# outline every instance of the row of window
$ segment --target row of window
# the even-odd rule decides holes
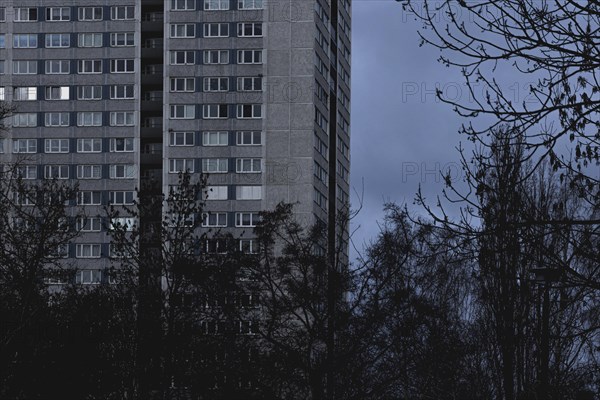
[[[228,173],[230,166],[229,158],[203,158],[201,161],[201,172],[206,173]],[[262,160],[259,158],[237,158],[235,161],[235,173],[262,173]],[[192,173],[196,172],[196,159],[190,158],[174,158],[169,160],[169,173],[180,173],[185,172]]]
[[[71,140],[66,138],[54,138],[52,139],[44,139],[44,153],[69,153]],[[102,152],[102,139],[98,138],[86,138],[84,139],[77,139],[77,152],[83,153]],[[109,138],[109,152],[134,152],[134,138]],[[13,153],[38,153],[38,139],[13,139]]]
[[[196,10],[196,0],[170,0],[170,9],[173,11],[192,11]],[[264,8],[265,0],[234,0],[238,10],[255,10]],[[230,10],[230,0],[203,0],[203,10]]]
[[[43,119],[45,127],[66,127],[71,126],[71,113],[67,112],[46,112]],[[81,127],[98,126],[106,125],[103,120],[103,112],[76,112],[76,125]],[[134,126],[136,122],[135,112],[131,111],[124,111],[122,112],[112,112],[108,113],[109,117],[108,126]],[[12,128],[31,127],[35,127],[39,126],[38,119],[38,113],[19,113],[12,116]]]
[[[45,35],[45,48],[67,48],[71,47],[72,38],[72,34],[68,33],[49,33]],[[114,32],[110,34],[110,47],[126,47],[135,45],[135,34],[132,32]],[[104,42],[102,33],[79,33],[77,36],[77,43],[78,47],[102,47]],[[39,45],[38,34],[13,34],[13,48],[37,48]],[[0,37],[0,48],[5,48],[6,44],[5,37],[3,33]]]
[[[198,33],[197,28],[197,24],[193,23],[174,23],[170,25],[170,38],[196,38]],[[241,22],[237,24],[237,37],[263,37],[263,24],[260,22]],[[204,23],[203,36],[206,37],[230,37],[230,23]]]
[[[193,50],[178,50],[169,52],[170,65],[196,65],[198,60],[196,56],[197,52]],[[207,65],[222,64],[231,64],[230,50],[203,50],[203,64]],[[263,49],[249,49],[247,50],[237,50],[237,64],[263,64]]]
[[[43,11],[39,11],[43,8],[33,7],[16,7],[13,9],[14,17],[13,22],[38,22],[44,15]],[[45,12],[45,20],[49,22],[71,21],[72,17],[72,7],[46,7]],[[77,7],[78,20],[83,21],[95,21],[103,19],[103,7]],[[135,6],[111,6],[110,11],[110,20],[132,20],[135,16]],[[0,7],[0,22],[6,21],[6,7]]]

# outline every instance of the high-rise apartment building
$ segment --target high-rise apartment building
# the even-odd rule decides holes
[[[273,208],[279,201],[298,203],[294,211],[308,223],[320,221],[333,227],[337,213],[346,209],[349,195],[350,0],[4,0],[0,6],[0,100],[11,102],[17,109],[0,141],[0,163],[19,161],[23,179],[55,179],[77,180],[81,191],[77,201],[91,216],[78,222],[82,235],[67,249],[70,257],[86,259],[87,269],[77,274],[80,283],[98,283],[104,279],[102,269],[109,265],[110,247],[100,219],[94,216],[107,204],[132,204],[136,189],[151,181],[164,191],[177,182],[178,172],[208,173],[207,215],[198,216],[205,227],[221,227],[234,233],[251,230],[259,211]],[[254,244],[247,234],[239,243],[241,250],[252,251]]]

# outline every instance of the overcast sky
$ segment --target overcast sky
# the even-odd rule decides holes
[[[450,107],[437,101],[434,92],[437,84],[447,95],[454,97],[467,95],[459,72],[445,67],[436,62],[440,52],[430,47],[420,47],[417,32],[420,24],[394,0],[353,0],[352,62],[351,185],[360,193],[364,190],[363,209],[352,225],[358,229],[353,239],[358,246],[378,233],[377,222],[383,219],[383,206],[385,202],[412,203],[420,182],[429,198],[440,193],[443,187],[437,170],[450,168],[458,175],[456,146],[465,139],[458,134],[461,120]],[[352,193],[353,207],[357,206],[358,196]]]

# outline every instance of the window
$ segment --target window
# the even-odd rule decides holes
[[[2,49],[6,47],[6,38],[5,34],[0,34],[0,49]]]
[[[37,153],[37,139],[13,139],[13,153]]]
[[[0,7],[0,22],[2,22],[6,21],[6,8],[4,7]]]
[[[111,19],[114,20],[130,20],[134,19],[135,15],[135,7],[133,6],[112,6],[111,9]]]
[[[86,232],[97,232],[101,231],[101,219],[98,217],[88,217],[86,218],[78,218],[76,221],[76,230]]]
[[[77,126],[102,126],[102,112],[78,112],[77,115]]]
[[[238,77],[237,82],[237,91],[262,91],[262,77]]]
[[[13,115],[13,127],[36,127],[37,125],[37,113],[19,113],[21,114],[17,114]]]
[[[78,36],[78,47],[102,47],[103,43],[103,37],[102,33],[80,33]]]
[[[204,92],[212,92],[229,91],[229,78],[225,77],[212,77],[208,78],[204,78]]]
[[[134,138],[110,138],[110,152],[134,152]]]
[[[78,12],[78,17],[80,21],[99,21],[103,19],[103,7],[79,7]]]
[[[99,258],[101,253],[100,251],[101,247],[100,244],[76,244],[76,258]],[[100,283],[100,270],[83,270],[78,272],[77,283]]]
[[[131,126],[135,125],[135,113],[132,111],[122,112],[110,112],[110,126]]]
[[[4,101],[5,99],[5,89],[4,87],[0,87],[0,101]],[[0,126],[3,126],[3,122],[1,120],[0,122]]]
[[[170,105],[170,119],[195,119],[195,105]]]
[[[24,74],[37,74],[37,68],[38,64],[37,60],[14,60],[13,63],[13,74],[17,75]]]
[[[47,179],[69,179],[69,165],[46,165],[44,168],[44,177]]]
[[[46,10],[46,21],[70,21],[71,15],[71,11],[70,7],[48,7]]]
[[[238,64],[262,64],[262,50],[238,50],[238,58],[237,60]]]
[[[230,0],[204,0],[204,10],[229,10],[230,6]]]
[[[187,172],[194,173],[194,159],[169,159],[169,173],[174,173]]]
[[[134,99],[134,85],[114,85],[110,87],[110,99]]]
[[[257,23],[253,22],[251,23],[238,23],[238,37],[261,37],[263,34],[262,23]]]
[[[36,179],[37,179],[38,175],[38,167],[34,165],[26,165],[24,166],[18,166],[17,169],[17,173],[20,178],[25,180]]]
[[[236,186],[236,199],[241,200],[258,200],[262,199],[262,186]]]
[[[240,158],[236,160],[236,173],[259,173],[262,171],[261,164],[261,158]]]
[[[78,74],[98,74],[102,73],[102,60],[79,60],[78,65]]]
[[[67,86],[48,86],[45,90],[45,100],[70,100],[70,88]]]
[[[14,21],[17,22],[31,22],[39,20],[37,14],[38,9],[35,7],[19,7],[14,9],[14,16],[15,14]]]
[[[229,23],[208,23],[204,25],[204,37],[210,38],[211,37],[229,37]]]
[[[205,200],[227,200],[228,198],[228,187],[226,186],[207,186],[204,190],[204,196]]]
[[[169,144],[171,146],[194,146],[194,132],[170,132],[169,137],[170,137]]]
[[[262,9],[263,7],[263,0],[238,0],[238,9],[243,10]]]
[[[195,0],[171,0],[171,10],[173,11],[194,10],[195,10]]]
[[[260,131],[239,131],[236,133],[237,141],[237,145],[261,145],[261,138],[262,136]]]
[[[77,91],[78,95],[78,100],[98,100],[102,99],[102,86],[79,86]]]
[[[70,116],[68,112],[50,112],[45,114],[45,127],[65,127],[70,125]]]
[[[209,119],[228,118],[228,104],[204,104],[203,107],[203,119]]]
[[[319,180],[326,186],[328,186],[328,171],[324,168],[316,161],[314,161],[314,176]]]
[[[0,139],[0,154],[3,154],[5,152],[4,147],[4,145],[5,139],[1,138]]]
[[[134,165],[126,164],[121,165],[110,165],[110,179],[131,179],[135,178],[136,170]]]
[[[80,191],[77,195],[77,205],[101,205],[102,201],[102,193],[99,191]]]
[[[111,218],[109,228],[110,230],[121,229],[127,231],[132,231],[134,227],[136,224],[136,219],[132,217],[119,217],[115,218]]]
[[[235,214],[236,221],[235,222],[236,227],[255,227],[260,221],[259,213],[242,212]]]
[[[202,161],[202,173],[228,173],[228,159],[224,158],[203,158]]]
[[[70,34],[64,33],[55,33],[51,34],[46,34],[45,44],[46,48],[65,48],[70,47]]]
[[[69,153],[69,139],[45,139],[45,153]]]
[[[77,153],[93,153],[102,151],[102,139],[98,138],[88,138],[84,139],[77,139]]]
[[[13,96],[13,100],[18,101],[32,101],[37,100],[37,87],[15,87],[14,90]]]
[[[97,269],[92,270],[80,270],[76,272],[76,283],[85,285],[92,284],[96,285],[101,283],[101,270]],[[87,247],[83,248],[80,256],[79,249],[77,246],[77,258],[100,258],[100,245],[76,245],[79,246],[94,246],[89,248]],[[97,256],[96,253],[96,247],[97,249]]]
[[[229,64],[229,50],[205,50],[203,54],[204,54],[204,64]]]
[[[45,70],[46,74],[70,74],[70,60],[45,60]]]
[[[77,165],[77,179],[102,179],[102,170],[101,165]]]
[[[130,73],[135,71],[135,65],[133,59],[114,59],[110,61],[110,69],[111,73]]]
[[[229,135],[227,131],[208,131],[203,133],[203,146],[228,146],[228,137]]]
[[[202,227],[227,227],[227,213],[222,213],[219,212],[215,213],[204,213],[202,217]]]
[[[170,65],[191,65],[195,64],[195,51],[170,51]]]
[[[134,202],[134,191],[113,191],[109,193],[109,203],[115,205],[132,205]]]
[[[237,119],[257,119],[262,118],[262,104],[243,104],[237,106]]]
[[[37,34],[13,34],[13,48],[37,48],[38,44],[38,38]]]
[[[258,251],[258,243],[255,241],[251,239],[240,239],[239,242],[239,251],[245,254],[256,254]],[[247,301],[246,304],[250,305],[250,301]],[[249,296],[251,295],[247,295],[245,296]]]
[[[170,92],[195,92],[195,78],[170,78]]]
[[[135,42],[135,32],[125,32],[123,33],[111,33],[111,47],[117,47],[134,46]]]
[[[196,24],[170,24],[170,38],[195,38],[195,30]]]

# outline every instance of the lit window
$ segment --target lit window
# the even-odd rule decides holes
[[[77,115],[77,126],[102,126],[102,112],[78,112]]]
[[[45,70],[46,74],[70,74],[70,60],[45,60]]]
[[[71,15],[71,7],[48,7],[46,10],[46,21],[70,21]]]
[[[253,22],[251,23],[238,23],[238,37],[261,37],[263,34],[262,23],[257,23]]]
[[[69,165],[46,165],[44,168],[44,179],[69,179]]]
[[[211,119],[228,118],[228,104],[204,104],[203,107],[203,119]]]
[[[262,186],[236,186],[236,199],[241,200],[262,200]]]
[[[169,159],[169,173],[180,173],[185,172],[194,173],[194,159]]]
[[[14,90],[13,96],[13,100],[18,101],[32,101],[37,100],[37,87],[15,87]]]
[[[205,50],[203,54],[204,54],[204,64],[229,64],[229,50]]]
[[[134,138],[110,138],[110,152],[134,152]]]
[[[77,179],[102,179],[102,169],[100,165],[77,165]]]
[[[202,158],[202,173],[228,173],[228,159],[220,158]]]
[[[238,64],[262,64],[262,50],[239,50],[237,54],[238,54],[237,60]]]
[[[98,138],[87,138],[83,139],[77,139],[77,153],[93,153],[102,151],[102,139]]]
[[[210,92],[229,91],[229,78],[225,77],[212,77],[208,78],[204,78],[204,92]]]
[[[80,21],[98,21],[103,19],[103,7],[79,7],[78,12],[78,17]]]
[[[132,231],[133,229],[136,225],[136,219],[132,217],[120,217],[116,218],[112,218],[110,221],[109,229],[111,230],[120,229],[127,231]]]
[[[17,75],[24,74],[37,74],[37,70],[38,62],[37,60],[14,60],[13,63],[13,74]]]
[[[262,104],[242,104],[237,106],[237,119],[257,119],[262,118]]]
[[[103,43],[103,33],[80,33],[78,36],[78,47],[102,47]]]
[[[195,51],[170,51],[170,65],[191,65],[195,64]]]
[[[69,139],[45,139],[45,153],[69,153]]]
[[[207,186],[204,190],[203,196],[205,200],[228,200],[228,186]]]
[[[230,6],[230,0],[204,0],[204,10],[229,10]]]
[[[70,100],[70,88],[67,86],[50,86],[46,87],[45,94],[45,100]]]
[[[259,173],[262,171],[261,164],[261,158],[240,158],[236,160],[236,173]]]
[[[68,112],[50,112],[45,114],[45,127],[65,127],[70,125],[70,116]]]
[[[227,131],[208,131],[203,133],[203,146],[228,146],[228,137],[229,135]]]
[[[238,131],[236,135],[237,137],[237,145],[244,145],[242,146],[251,145],[261,145],[261,136],[262,136],[260,131]]]
[[[111,19],[114,20],[130,20],[134,19],[135,15],[135,7],[133,6],[112,6],[111,9]]]
[[[229,23],[208,23],[204,25],[204,37],[229,37]]]
[[[194,146],[194,132],[170,132],[170,137],[169,146]]]

